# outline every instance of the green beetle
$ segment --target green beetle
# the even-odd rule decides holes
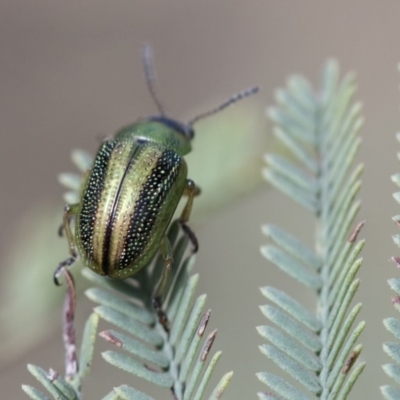
[[[58,285],[60,272],[74,263],[79,255],[84,265],[99,274],[122,279],[134,275],[150,262],[160,248],[165,264],[161,280],[153,296],[153,305],[162,319],[160,299],[167,280],[172,262],[171,247],[165,234],[180,200],[185,194],[188,198],[179,220],[181,227],[192,243],[194,253],[198,248],[198,243],[195,235],[187,224],[190,215],[194,197],[201,192],[193,181],[187,178],[188,171],[184,156],[191,151],[191,142],[194,136],[193,124],[200,119],[217,112],[233,103],[258,91],[257,87],[247,89],[230,98],[218,107],[194,118],[186,124],[177,121],[166,116],[155,94],[151,52],[150,47],[144,47],[143,58],[148,88],[161,114],[138,121],[121,129],[110,139],[103,141],[94,160],[91,170],[87,172],[81,192],[80,203],[66,206],[61,229],[65,231],[68,240],[71,256],[59,264],[54,274],[54,281]],[[75,219],[74,234],[70,225],[71,219]]]

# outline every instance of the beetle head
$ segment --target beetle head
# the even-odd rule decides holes
[[[158,122],[163,124],[169,128],[178,132],[188,139],[190,142],[194,137],[194,130],[192,126],[170,118],[163,115],[159,115],[157,116],[153,116],[148,119],[151,121]]]

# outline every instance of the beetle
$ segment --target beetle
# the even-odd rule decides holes
[[[71,265],[80,257],[84,265],[98,274],[121,279],[134,275],[150,262],[159,249],[165,263],[159,284],[153,294],[153,305],[162,323],[166,326],[166,318],[161,309],[161,300],[162,292],[167,282],[173,261],[171,247],[165,234],[182,196],[187,196],[186,204],[179,219],[180,225],[192,244],[194,253],[198,250],[198,242],[194,233],[187,224],[189,220],[194,197],[200,194],[200,190],[193,180],[188,179],[188,170],[184,156],[191,151],[191,142],[195,136],[193,125],[202,118],[216,113],[241,99],[257,92],[259,87],[251,87],[234,95],[217,107],[195,117],[186,124],[166,116],[155,92],[155,80],[150,47],[144,46],[142,56],[148,89],[160,114],[142,119],[117,131],[114,136],[103,141],[94,159],[91,169],[87,172],[81,189],[79,203],[65,206],[61,231],[65,232],[69,244],[70,256],[58,266],[54,273],[54,282],[59,285],[59,277],[63,270]],[[75,221],[74,232],[71,226],[73,218]]]

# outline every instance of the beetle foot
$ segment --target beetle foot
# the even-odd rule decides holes
[[[64,235],[64,226],[62,223],[58,229],[58,235],[59,237],[63,237]]]
[[[71,257],[68,258],[64,261],[60,263],[54,272],[53,276],[53,280],[56,286],[61,286],[61,282],[59,281],[59,277],[63,271],[65,269],[72,265],[76,260],[77,258],[77,254],[75,253],[73,253]]]
[[[179,220],[179,222],[184,232],[188,237],[193,246],[192,251],[193,254],[198,252],[199,246],[197,238],[195,234],[192,230],[186,223],[181,220]]]
[[[165,313],[162,309],[161,301],[160,297],[157,296],[152,298],[152,304],[154,309],[158,316],[159,322],[162,325],[166,332],[169,332],[169,322],[167,317]]]

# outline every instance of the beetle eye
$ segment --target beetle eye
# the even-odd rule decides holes
[[[153,121],[161,123],[174,130],[180,133],[190,140],[193,139],[194,135],[194,131],[191,125],[187,124],[184,124],[178,121],[169,118],[165,116],[161,115],[162,116],[153,116],[148,119],[151,121]]]
[[[191,140],[193,139],[195,134],[194,130],[191,125],[186,125],[185,128],[185,135]]]

